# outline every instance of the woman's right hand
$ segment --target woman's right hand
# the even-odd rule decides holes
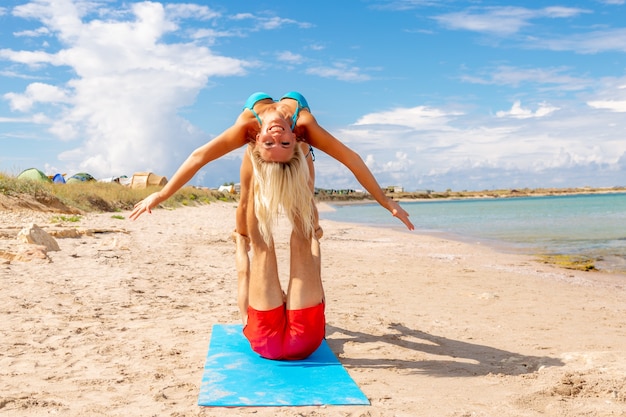
[[[409,214],[402,208],[398,202],[391,200],[389,203],[390,207],[389,209],[393,216],[397,218],[402,221],[409,230],[414,230],[414,226],[409,219]]]

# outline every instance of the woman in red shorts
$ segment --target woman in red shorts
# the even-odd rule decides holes
[[[319,149],[345,165],[376,201],[404,223],[412,231],[414,227],[408,218],[408,213],[396,202],[386,197],[372,174],[359,156],[320,126],[310,111],[307,101],[298,92],[289,92],[277,101],[264,93],[254,93],[247,101],[242,112],[232,126],[204,145],[192,152],[164,188],[136,204],[129,218],[134,220],[168,198],[189,181],[198,170],[210,162],[247,144],[240,172],[241,196],[237,212],[235,237],[238,278],[238,302],[244,324],[244,332],[254,351],[269,359],[294,360],[306,358],[320,346],[325,334],[324,294],[321,277],[319,240],[322,234],[313,197],[314,183],[314,149]],[[291,221],[290,254],[291,259],[289,283],[286,293],[281,288],[272,233],[272,227],[281,209]],[[251,261],[247,253],[251,248],[253,254]]]

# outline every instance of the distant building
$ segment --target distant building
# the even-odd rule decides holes
[[[320,194],[327,195],[350,195],[355,193],[356,191],[352,189],[326,189],[318,188],[316,187],[314,191],[316,195]]]
[[[401,186],[388,186],[385,191],[388,193],[400,193],[404,192],[404,188]]]

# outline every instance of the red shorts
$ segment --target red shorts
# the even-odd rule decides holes
[[[253,350],[263,357],[276,360],[297,360],[306,358],[314,352],[320,345],[325,336],[325,325],[324,302],[312,307],[296,310],[287,310],[285,305],[276,308],[268,311],[258,311],[249,306],[247,324],[242,331],[249,341]]]

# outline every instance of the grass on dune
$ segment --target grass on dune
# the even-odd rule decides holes
[[[44,205],[58,208],[68,207],[68,211],[97,212],[115,212],[132,209],[135,204],[153,192],[161,187],[150,187],[143,189],[135,189],[116,183],[107,183],[92,181],[77,183],[63,184],[49,183],[38,181],[20,180],[15,177],[0,173],[0,194],[15,199],[30,198]],[[200,204],[207,204],[218,201],[236,201],[237,196],[208,189],[185,186],[160,205],[169,208]]]

